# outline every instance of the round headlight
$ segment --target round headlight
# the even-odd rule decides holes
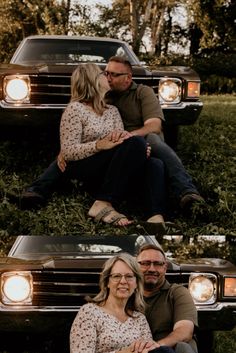
[[[202,303],[211,300],[214,295],[214,283],[208,278],[202,275],[198,276],[197,276],[191,280],[189,287],[189,290],[195,302],[199,302]]]
[[[180,87],[178,83],[171,80],[162,80],[164,81],[160,81],[159,90],[159,95],[162,101],[163,100],[165,102],[175,102],[175,103],[180,101]]]
[[[10,79],[6,84],[6,88],[5,88],[7,96],[12,100],[16,101],[23,100],[27,98],[29,94],[29,91],[28,86],[26,81],[20,78]]]
[[[29,278],[19,275],[15,274],[7,278],[4,282],[2,290],[7,299],[12,302],[21,302],[27,300],[29,297],[31,293],[31,286]]]

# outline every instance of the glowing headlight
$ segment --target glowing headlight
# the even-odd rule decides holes
[[[13,102],[17,103],[22,102],[27,102],[29,101],[30,89],[29,77],[27,76],[17,76],[11,75],[13,76],[6,76],[4,80],[4,84],[5,100],[9,102]]]
[[[215,302],[216,297],[215,288],[216,278],[214,275],[208,274],[195,274],[191,276],[190,275],[189,284],[189,290],[192,296],[195,303],[195,304],[199,303],[200,304],[211,304]]]
[[[236,298],[236,277],[225,277],[224,282],[224,296],[228,297],[232,297],[235,296]]]
[[[159,83],[159,94],[160,102],[163,103],[179,103],[181,98],[181,81],[177,79],[161,79]]]
[[[2,274],[1,283],[1,290],[2,300],[4,304],[27,304],[31,303],[32,297],[32,275],[28,272],[7,272]]]

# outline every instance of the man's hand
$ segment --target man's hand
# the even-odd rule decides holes
[[[147,143],[147,151],[146,155],[147,153],[147,157],[148,159],[151,155],[151,147],[149,143]]]
[[[60,170],[63,172],[65,171],[67,165],[66,161],[63,156],[61,152],[61,150],[59,154],[57,157],[57,164]]]

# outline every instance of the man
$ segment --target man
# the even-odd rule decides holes
[[[122,57],[115,56],[110,58],[104,72],[106,75],[111,89],[106,95],[108,102],[115,105],[119,110],[126,130],[130,132],[134,135],[138,135],[146,137],[147,141],[151,146],[152,156],[159,158],[164,162],[168,177],[171,191],[179,202],[181,209],[186,210],[190,208],[194,202],[204,203],[203,199],[199,194],[190,176],[185,169],[181,161],[172,148],[171,148],[164,142],[162,130],[162,122],[164,119],[162,110],[160,106],[159,101],[152,88],[141,84],[139,85],[132,81],[132,67],[128,61]]]
[[[111,89],[106,96],[108,103],[114,104],[119,109],[124,125],[125,129],[135,135],[145,136],[151,147],[152,152],[152,156],[159,158],[164,162],[168,177],[171,191],[179,202],[181,208],[184,210],[189,210],[194,202],[204,202],[179,158],[173,150],[163,141],[162,126],[163,114],[158,100],[152,88],[144,85],[137,85],[132,80],[132,68],[130,63],[122,57],[115,56],[110,58],[104,73],[107,77]],[[60,170],[56,167],[56,161],[49,166],[49,167],[22,195],[22,204],[23,208],[29,208],[37,203],[42,205],[52,191],[54,186],[61,176]],[[61,170],[64,171],[66,165],[63,156],[59,155],[58,164]]]
[[[161,345],[172,347],[176,353],[197,353],[197,346],[195,340],[193,339],[194,329],[197,325],[197,311],[188,289],[178,284],[171,284],[166,280],[165,276],[167,268],[167,264],[165,255],[162,249],[153,244],[146,244],[141,247],[137,256],[137,260],[144,277],[144,294],[147,305],[146,316],[150,326],[154,340]]]

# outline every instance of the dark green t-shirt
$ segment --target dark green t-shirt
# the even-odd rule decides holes
[[[171,332],[173,331],[173,327],[175,323],[181,320],[189,320],[193,322],[196,327],[198,325],[197,318],[197,311],[192,298],[187,288],[177,284],[171,284],[166,280],[164,284],[161,289],[150,297],[145,297],[145,302],[147,303],[146,314],[147,320],[150,326],[154,340],[157,341],[167,336]]]
[[[159,118],[164,120],[163,113],[159,101],[152,88],[148,86],[140,84],[137,85],[134,81],[128,90],[122,92],[112,91],[107,92],[106,97],[107,102],[116,106],[120,113],[124,124],[125,130],[130,131],[143,127],[145,121],[151,118]]]

